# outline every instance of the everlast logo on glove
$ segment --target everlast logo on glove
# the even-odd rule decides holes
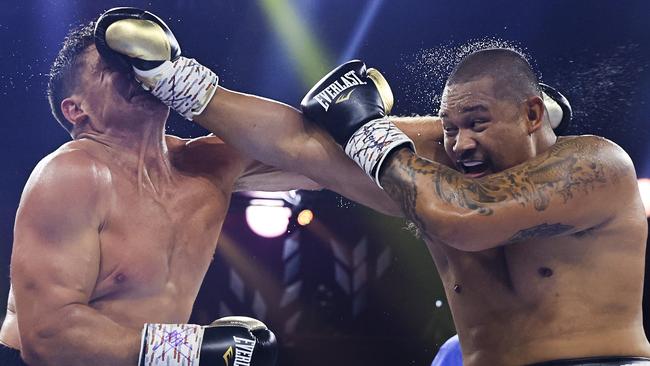
[[[250,366],[251,359],[256,342],[254,340],[233,336],[233,338],[235,345],[235,354],[234,361],[232,366]],[[232,356],[232,348],[228,348],[230,349],[225,353],[230,353],[226,359],[226,354],[224,354],[224,360],[229,361],[230,356]]]
[[[223,355],[222,357],[224,360],[224,362],[225,366],[228,366],[231,358],[233,355],[233,349],[231,345]]]
[[[351,87],[359,85],[365,85],[367,82],[362,81],[353,69],[352,71],[346,73],[337,80],[332,83],[314,97],[315,100],[327,111],[332,101],[340,94]],[[339,98],[341,103],[349,98],[349,94],[344,98]],[[338,99],[335,103],[339,103]]]

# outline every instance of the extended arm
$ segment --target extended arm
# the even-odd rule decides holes
[[[158,98],[185,117],[199,123],[248,156],[265,164],[305,175],[315,181],[352,199],[387,213],[399,214],[399,208],[357,168],[327,134],[304,121],[299,111],[284,104],[262,98],[231,91],[217,86],[217,75],[193,60],[181,57],[179,47],[167,26],[158,18],[138,9],[108,11],[99,19],[95,34],[97,49],[107,62],[121,62],[133,66],[138,80]],[[303,188],[298,185],[290,188]]]
[[[139,349],[140,331],[126,328],[116,323],[89,306],[89,300],[99,274],[100,254],[99,232],[103,221],[105,208],[101,200],[101,192],[105,186],[106,174],[101,168],[94,165],[83,153],[77,151],[64,154],[42,162],[35,170],[26,186],[16,218],[11,274],[22,346],[22,355],[29,364],[52,365],[136,365]]]
[[[466,178],[461,173],[443,166],[420,158],[408,149],[400,149],[389,159],[381,177],[381,182],[390,196],[401,204],[405,215],[416,223],[422,232],[460,250],[477,251],[534,238],[575,233],[595,226],[608,220],[619,206],[626,203],[625,193],[630,191],[634,181],[634,171],[628,156],[619,148],[607,140],[592,136],[565,139],[558,142],[545,153],[529,161],[502,172],[477,179]],[[604,197],[618,197],[611,200]]]
[[[399,209],[345,154],[329,135],[314,124],[304,120],[302,114],[292,107],[268,99],[231,91],[220,87],[201,115],[195,116],[194,121],[211,131],[228,143],[251,157],[264,163],[287,171],[300,173],[317,182],[325,188],[335,191],[351,199],[388,214],[399,215]],[[309,187],[296,187],[292,188],[311,188]]]
[[[329,135],[318,126],[304,119],[302,114],[295,109],[284,104],[259,97],[235,92],[220,87],[204,112],[193,119],[240,150],[269,165],[276,166],[288,172],[297,172],[351,199],[386,213],[397,215],[402,214],[394,204],[363,172],[343,151]],[[442,126],[438,117],[418,116],[416,117],[391,117],[392,121],[405,133],[413,139],[419,154],[428,159],[446,164],[450,164],[442,146]],[[305,182],[307,188],[314,187],[304,180],[294,178],[297,182]],[[256,167],[260,171],[264,171],[263,167]]]

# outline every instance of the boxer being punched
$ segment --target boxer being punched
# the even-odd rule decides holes
[[[463,357],[467,365],[518,365],[565,359],[571,364],[632,363],[650,354],[641,326],[640,307],[644,243],[647,230],[638,195],[634,171],[627,155],[611,142],[592,136],[555,139],[536,78],[523,58],[510,50],[492,50],[475,54],[464,61],[447,83],[440,118],[416,119],[397,130],[384,118],[392,103],[385,80],[376,72],[369,72],[359,61],[345,65],[324,78],[304,99],[304,112],[324,125],[353,158],[402,205],[404,213],[420,227],[443,279],[463,346]],[[134,24],[142,28],[141,22],[115,22],[114,32],[105,32],[107,49],[125,55],[146,89],[185,116],[199,123],[263,161],[281,166],[292,164],[300,172],[318,180],[342,174],[329,166],[339,160],[324,139],[287,108],[281,126],[260,114],[258,119],[244,120],[231,117],[232,107],[254,98],[215,87],[217,93],[205,95],[200,88],[184,97],[199,81],[217,77],[198,63],[163,52],[141,51],[139,45],[152,44],[150,37],[164,40],[166,31],[157,36],[141,31],[125,31]],[[413,126],[431,129],[441,121],[444,125],[445,156],[433,141],[415,141],[419,156],[411,150],[412,142],[402,132]],[[453,160],[453,169],[435,162]],[[616,203],[605,199],[616,196]]]
[[[20,356],[30,365],[136,365],[181,364],[204,365],[272,365],[275,353],[273,335],[257,320],[245,318],[225,318],[206,328],[187,324],[196,295],[213,254],[232,192],[243,190],[281,190],[321,187],[303,176],[263,165],[213,136],[187,140],[164,134],[169,109],[134,81],[132,72],[99,56],[95,43],[95,22],[70,33],[52,68],[48,94],[54,115],[74,138],[41,161],[34,170],[25,188],[16,217],[8,311],[0,333],[0,365],[22,364]],[[300,113],[282,104],[243,95],[229,105],[220,106],[225,120],[247,123],[262,118],[279,126],[290,116],[300,119]],[[334,151],[332,166],[346,176],[320,180],[326,187],[341,188],[340,192],[362,202],[382,191],[377,188],[367,189],[371,181],[327,138]],[[105,32],[112,12],[97,24],[97,33]],[[392,203],[388,200],[374,207],[390,211]],[[164,25],[159,19],[149,15],[149,23]]]
[[[634,167],[628,155],[614,143],[596,136],[556,137],[549,124],[536,76],[525,59],[516,52],[502,48],[474,52],[459,63],[445,85],[439,114],[444,128],[444,148],[454,167],[443,166],[413,148],[413,143],[384,116],[388,111],[385,101],[393,98],[386,82],[358,61],[344,65],[320,81],[303,100],[303,112],[322,123],[347,152],[402,207],[403,213],[417,225],[425,240],[442,278],[461,344],[464,365],[619,365],[650,364],[650,347],[643,331],[641,304],[647,224],[637,186]],[[323,106],[321,93],[346,74],[363,81],[345,91],[348,100]]]

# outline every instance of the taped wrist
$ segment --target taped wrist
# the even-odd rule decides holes
[[[192,324],[155,324],[147,323],[143,327],[139,360],[138,366],[182,366],[199,365],[201,346],[203,341],[204,327]]]
[[[387,118],[380,118],[369,122],[364,125],[353,134],[345,146],[345,152],[351,158],[371,177],[380,188],[383,188],[379,181],[380,171],[385,159],[391,151],[399,147],[408,147],[415,151],[414,142]]]
[[[134,68],[137,78],[142,84],[144,88],[148,90],[165,104],[189,120],[202,113],[216,91],[218,83],[218,76],[208,68],[200,64],[196,60],[183,57],[179,57],[175,62],[168,61],[150,70],[141,70]]]

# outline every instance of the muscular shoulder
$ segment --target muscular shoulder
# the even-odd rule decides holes
[[[603,137],[592,135],[583,135],[560,138],[554,147],[555,152],[559,155],[571,157],[581,160],[587,163],[591,163],[593,167],[600,167],[613,178],[634,177],[635,173],[632,161],[628,154],[619,146],[615,143]]]
[[[59,188],[62,184],[68,189],[72,188],[78,192],[101,189],[111,182],[111,177],[110,171],[105,163],[98,159],[81,144],[76,144],[70,143],[64,145],[41,160],[34,169],[29,179],[27,188],[31,188],[34,185],[46,185],[51,189]]]
[[[99,219],[107,209],[107,199],[110,191],[111,177],[110,171],[107,166],[83,149],[83,145],[69,143],[63,146],[40,161],[33,171],[24,189],[18,214],[19,218],[26,213],[33,218],[38,217],[48,220],[57,217],[64,217],[68,220],[73,221],[80,219],[86,220],[85,216],[89,216]]]
[[[610,195],[618,197],[617,202],[609,202],[608,207],[614,209],[615,203],[625,205],[636,198],[637,183],[635,169],[629,156],[620,146],[605,138],[592,135],[561,137],[556,144],[551,148],[543,162],[533,168],[540,178],[552,175],[554,171],[562,171],[561,176],[566,177],[567,181],[562,186],[567,194],[580,188],[589,191],[593,190],[605,195]]]

